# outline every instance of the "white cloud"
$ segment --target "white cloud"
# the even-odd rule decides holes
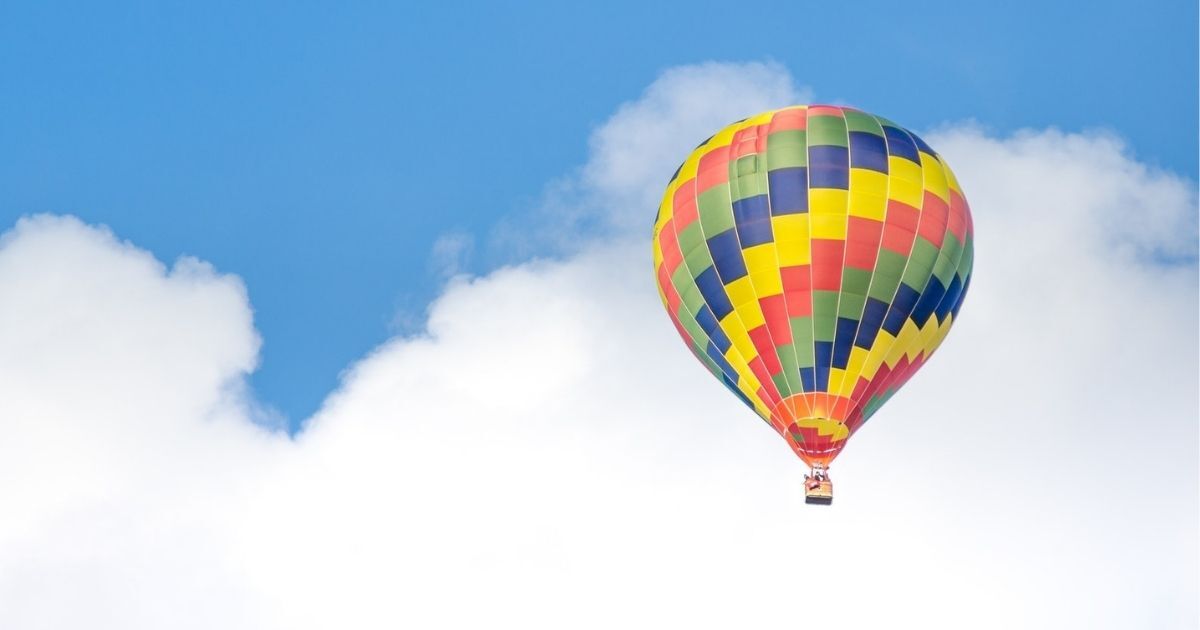
[[[432,307],[425,334],[392,340],[361,361],[294,441],[249,423],[235,387],[254,363],[258,343],[241,283],[190,260],[168,271],[147,254],[71,219],[37,218],[22,222],[0,242],[0,506],[0,628],[780,627],[1190,627],[1197,621],[1197,377],[1195,199],[1191,183],[1143,168],[1109,137],[1036,131],[998,140],[970,127],[949,127],[927,138],[955,167],[975,210],[978,239],[977,275],[960,322],[935,360],[862,431],[835,465],[839,499],[829,510],[804,507],[799,482],[803,467],[775,435],[714,383],[681,346],[656,299],[646,250],[654,194],[694,139],[734,118],[799,96],[780,67],[709,65],[671,71],[598,130],[579,184],[590,212],[609,207],[610,236],[559,262],[532,262],[454,282]]]

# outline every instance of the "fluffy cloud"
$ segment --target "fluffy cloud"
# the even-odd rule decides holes
[[[239,384],[254,364],[258,344],[243,286],[197,261],[181,260],[170,270],[107,232],[69,219],[38,217],[21,222],[0,241],[0,383],[0,505],[0,628],[780,627],[1188,627],[1197,621],[1196,201],[1192,183],[1141,167],[1112,137],[1045,131],[997,139],[971,127],[948,127],[926,138],[954,165],[976,212],[978,272],[960,322],[935,360],[854,441],[837,463],[838,503],[828,510],[803,507],[800,464],[774,433],[723,391],[680,345],[654,293],[645,240],[655,195],[682,155],[714,128],[755,110],[803,98],[776,66],[710,64],[670,71],[594,133],[592,158],[574,180],[580,209],[608,226],[608,238],[583,244],[563,260],[529,262],[450,282],[421,335],[393,339],[353,366],[303,433],[293,438],[259,428]]]

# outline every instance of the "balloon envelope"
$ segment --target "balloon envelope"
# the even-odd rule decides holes
[[[657,283],[664,305],[683,340],[710,372],[786,439],[794,451],[810,465],[830,463],[854,433],[928,360],[954,323],[971,278],[973,242],[970,210],[954,175],[940,156],[916,135],[888,120],[846,107],[812,105],[765,112],[723,128],[691,153],[669,182],[655,222],[653,244]]]

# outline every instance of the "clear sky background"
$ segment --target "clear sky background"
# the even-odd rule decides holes
[[[1107,130],[1122,138],[1140,162],[1195,178],[1197,167],[1197,11],[1195,2],[1172,2],[833,3],[757,3],[741,9],[727,3],[505,3],[487,7],[469,3],[3,3],[0,17],[0,226],[32,213],[70,214],[106,226],[166,261],[193,254],[244,278],[265,345],[251,383],[263,403],[279,409],[295,427],[315,410],[350,363],[395,333],[418,331],[448,272],[479,272],[547,250],[542,243],[496,236],[501,219],[541,207],[547,185],[586,162],[589,134],[669,67],[709,60],[775,60],[821,101],[846,102],[924,131],[971,119],[1000,136],[1020,129]]]
[[[1192,629],[1200,625],[1200,337],[1196,161],[1196,8],[1192,3],[1082,8],[1036,4],[965,10],[958,4],[838,4],[659,9],[529,8],[517,13],[427,5],[425,14],[381,8],[153,6],[0,8],[0,565],[0,629],[287,630],[430,628],[869,628]],[[855,436],[833,468],[838,497],[831,508],[804,505],[802,461],[687,353],[662,310],[650,271],[649,227],[665,180],[700,139],[747,113],[810,100],[852,103],[916,129],[953,168],[971,204],[977,241],[972,289],[939,354]],[[272,426],[272,407],[286,414],[291,432]]]

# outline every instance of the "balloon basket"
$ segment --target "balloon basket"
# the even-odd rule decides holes
[[[831,505],[833,497],[832,483],[829,481],[822,481],[817,484],[805,486],[805,504]]]

